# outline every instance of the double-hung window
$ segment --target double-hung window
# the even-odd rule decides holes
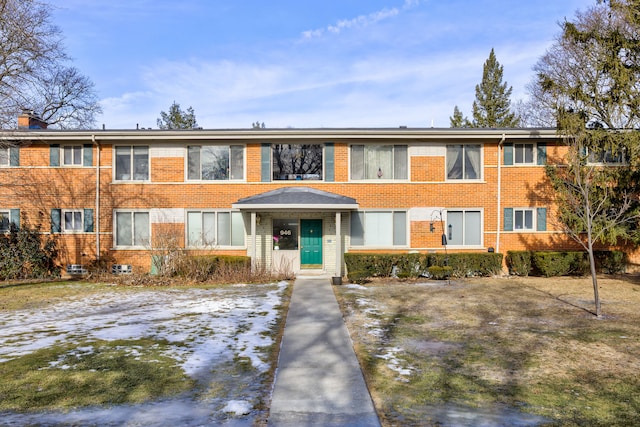
[[[504,165],[527,166],[543,165],[546,163],[547,151],[545,142],[527,143],[515,143],[509,142],[504,144],[503,150],[504,152]]]
[[[192,247],[245,246],[245,232],[243,218],[241,212],[203,211],[187,211],[187,246]]]
[[[517,231],[521,232],[536,231],[546,231],[546,223],[547,209],[543,207],[541,208],[513,208],[509,207],[504,209],[504,231]]]
[[[372,144],[368,145],[351,145],[351,180],[375,180],[379,179],[394,180],[404,180],[408,179],[408,151],[406,145],[387,145]]]
[[[323,180],[323,144],[273,144],[271,148],[272,154],[272,180]]]
[[[446,174],[448,180],[477,180],[482,178],[482,167],[481,144],[448,144],[446,151]]]
[[[188,173],[187,178],[190,180],[240,180],[244,179],[244,150],[243,146],[237,145],[205,145],[201,146],[189,146],[187,150],[188,162]]]
[[[514,164],[535,164],[535,158],[534,143],[515,143],[514,146]]]
[[[62,146],[63,158],[63,166],[83,166],[83,145],[72,145],[70,146]]]
[[[478,210],[452,210],[447,212],[447,228],[446,230],[447,244],[454,246],[482,246],[482,212]]]
[[[406,211],[364,211],[351,213],[351,246],[357,246],[382,247],[407,246],[407,215]]]
[[[149,148],[146,146],[115,146],[115,179],[119,181],[145,181],[149,180]]]
[[[115,245],[118,247],[144,247],[149,245],[150,241],[150,219],[149,212],[141,211],[115,211]]]
[[[62,213],[63,218],[62,225],[62,232],[68,233],[72,233],[83,232],[84,230],[83,210],[63,210]]]

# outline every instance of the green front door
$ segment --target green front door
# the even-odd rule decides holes
[[[322,220],[318,219],[302,219],[300,227],[301,263],[301,268],[322,268]]]

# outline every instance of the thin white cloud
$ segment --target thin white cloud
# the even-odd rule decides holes
[[[337,21],[335,24],[331,24],[324,28],[309,30],[303,32],[302,35],[304,39],[316,38],[321,36],[328,32],[332,34],[338,34],[345,30],[356,28],[361,28],[369,26],[381,21],[398,15],[401,11],[397,8],[384,8],[384,9],[370,13],[365,15],[361,15],[351,19],[345,19]],[[405,3],[416,3],[412,0],[409,0]]]

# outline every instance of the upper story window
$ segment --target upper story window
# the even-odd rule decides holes
[[[323,144],[272,144],[272,180],[323,180]]]
[[[452,180],[477,180],[482,178],[482,167],[481,144],[451,144],[447,145],[446,156],[446,167],[447,179]]]
[[[62,146],[63,158],[63,166],[83,166],[83,146],[79,145],[74,145],[70,146]]]
[[[379,179],[396,180],[404,180],[408,179],[408,151],[406,145],[384,145],[373,144],[369,145],[351,145],[351,180],[375,180]]]
[[[115,179],[123,181],[144,181],[149,180],[149,148],[146,146],[115,146]]]
[[[20,148],[17,146],[12,146],[10,147],[0,147],[0,167],[5,167],[9,166],[16,167],[20,165]]]
[[[504,165],[520,165],[524,166],[533,165],[544,165],[546,162],[546,143],[542,142],[536,143],[505,143],[503,148],[504,152]]]
[[[623,149],[617,150],[615,151],[611,149],[606,149],[604,150],[587,150],[587,163],[593,165],[625,165],[626,161],[625,154]]]
[[[220,145],[213,145],[209,146],[188,146],[188,173],[187,178],[190,180],[240,180],[244,179],[244,151],[243,146],[237,145],[226,146]]]
[[[10,162],[9,148],[5,147],[0,147],[0,166],[9,166]]]
[[[514,144],[514,164],[534,164],[535,159],[534,144],[530,143],[524,144]]]

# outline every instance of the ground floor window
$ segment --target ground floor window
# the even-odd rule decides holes
[[[193,247],[234,246],[244,246],[245,242],[244,238],[245,234],[244,224],[241,212],[200,211],[199,211],[187,211],[187,246]]]
[[[407,215],[406,211],[365,211],[351,214],[351,246],[358,246],[387,247],[398,246],[407,246]]]
[[[10,212],[7,210],[0,210],[0,232],[5,232],[9,231],[10,227]]]
[[[482,246],[482,212],[477,210],[463,210],[457,211],[447,211],[447,241],[448,245],[468,246]]]
[[[298,250],[298,221],[295,219],[273,219],[273,250]]]
[[[148,246],[150,242],[150,224],[148,212],[128,211],[117,211],[115,215],[115,230],[116,246],[132,246],[141,247]]]

